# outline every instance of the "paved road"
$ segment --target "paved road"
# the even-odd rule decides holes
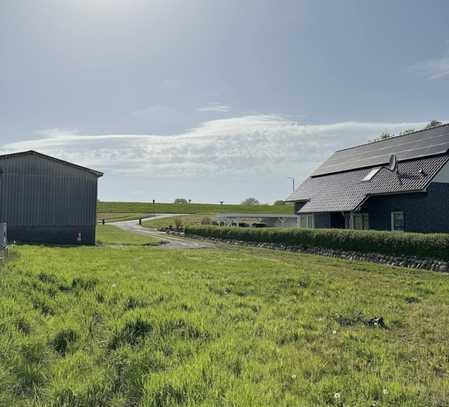
[[[127,231],[143,235],[148,235],[167,242],[169,243],[159,246],[160,248],[171,249],[188,249],[211,248],[215,245],[209,242],[199,241],[182,237],[168,235],[164,232],[160,232],[154,229],[150,229],[139,225],[138,220],[115,222],[112,224],[121,229]],[[147,220],[161,219],[166,217],[179,216],[182,215],[162,214],[143,219],[142,220],[143,222]]]

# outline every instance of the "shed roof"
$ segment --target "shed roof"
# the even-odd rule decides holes
[[[66,165],[84,171],[88,172],[98,177],[102,177],[104,174],[101,172],[85,167],[66,161],[53,157],[37,152],[33,150],[29,150],[29,151],[0,155],[0,159],[4,159],[24,156],[33,155],[45,159],[57,162],[63,165]]]
[[[373,195],[392,194],[423,191],[437,174],[449,160],[449,154],[399,162],[397,172],[393,172],[383,167],[379,171],[369,182],[362,181],[370,171],[378,166],[314,177],[310,177],[303,182],[297,190],[288,197],[286,201],[305,201],[305,205],[300,209],[299,213],[346,211],[356,210],[366,199]]]

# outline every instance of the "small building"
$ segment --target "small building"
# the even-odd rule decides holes
[[[286,200],[295,204],[295,211],[299,216],[299,227],[318,228],[338,228],[367,229],[418,232],[449,232],[449,125],[447,124],[395,137],[353,147],[336,152],[307,178]]]
[[[28,243],[73,244],[80,244],[91,245],[95,243],[97,193],[98,179],[103,173],[32,151],[24,152],[0,156],[0,222],[7,222],[8,240]]]

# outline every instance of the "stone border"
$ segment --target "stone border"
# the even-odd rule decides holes
[[[449,272],[449,262],[430,259],[419,259],[415,257],[401,257],[389,256],[373,253],[367,253],[351,252],[339,250],[319,248],[307,248],[300,245],[294,246],[272,243],[251,242],[235,240],[226,240],[213,237],[206,238],[202,236],[188,234],[189,237],[201,240],[207,240],[226,243],[229,244],[271,249],[276,250],[280,250],[332,257],[355,261],[365,261],[385,265],[442,272]]]

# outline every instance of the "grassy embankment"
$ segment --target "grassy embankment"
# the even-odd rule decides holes
[[[146,203],[108,202],[99,202],[97,209],[97,220],[105,219],[107,221],[130,220],[137,219],[149,214],[158,213],[188,214],[201,216],[201,218],[205,216],[213,217],[216,213],[264,213],[291,214],[293,211],[293,207],[289,205],[230,205],[208,204],[196,204],[198,203],[184,204],[156,203],[157,204]]]
[[[445,406],[449,399],[449,360],[447,356],[447,339],[449,335],[449,281],[446,275],[319,257],[248,248],[223,248],[191,251],[136,247],[116,248],[105,247],[55,248],[32,246],[15,247],[9,264],[0,271],[0,406],[240,406],[277,406]],[[371,326],[366,321],[373,316],[383,316],[387,329]]]

